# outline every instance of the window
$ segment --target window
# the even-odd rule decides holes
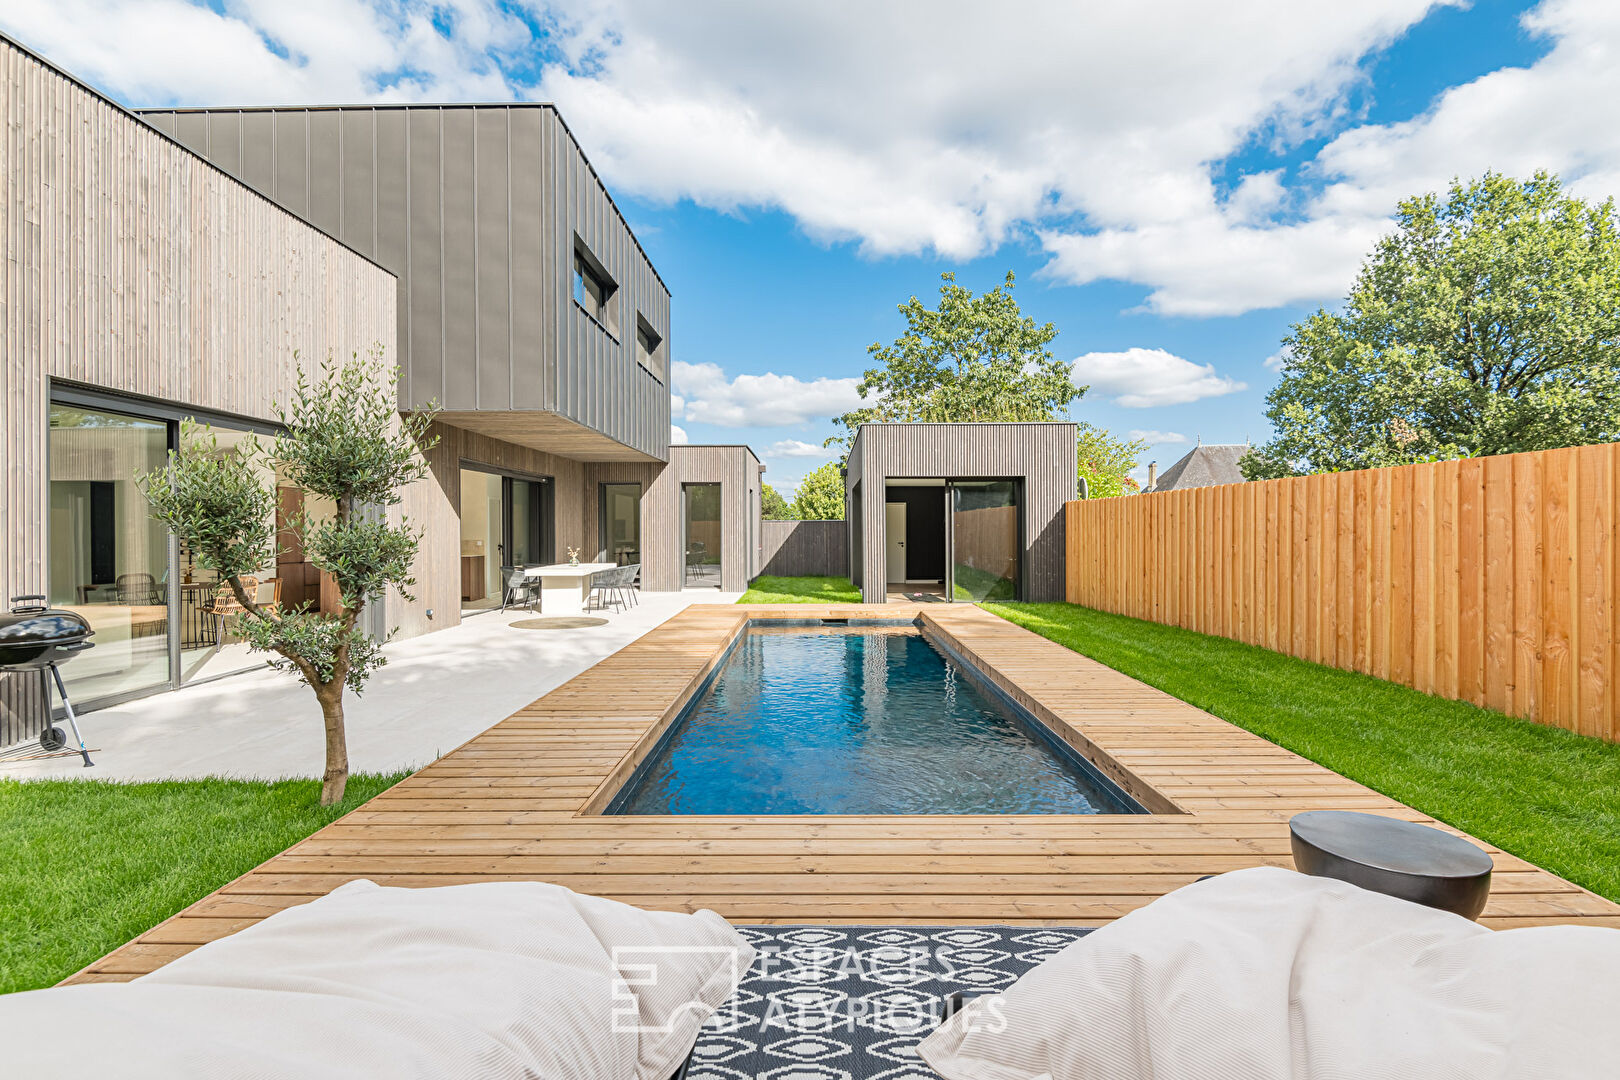
[[[573,278],[573,298],[578,304],[613,336],[618,337],[619,330],[614,299],[618,287],[602,266],[576,237]]]
[[[662,344],[662,338],[638,312],[636,334],[636,354],[638,362],[647,370],[662,381],[665,375],[662,355],[659,350]]]

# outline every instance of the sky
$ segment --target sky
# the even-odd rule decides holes
[[[1603,199],[1620,190],[1620,1],[1245,0],[1120,3],[816,0],[812,3],[462,0],[6,0],[0,29],[129,106],[536,100],[555,101],[673,293],[671,349],[676,441],[751,444],[784,494],[834,453],[822,448],[834,415],[856,406],[868,348],[904,331],[897,307],[913,294],[932,304],[943,271],[980,292],[1013,271],[1023,311],[1060,329],[1052,347],[1088,389],[1069,414],[1148,444],[1138,475],[1151,459],[1166,468],[1195,444],[1267,440],[1265,401],[1290,324],[1341,302],[1399,200],[1491,169],[1522,177],[1541,167],[1558,172],[1577,195]]]

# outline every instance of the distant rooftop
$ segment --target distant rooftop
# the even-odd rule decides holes
[[[1252,448],[1247,444],[1201,445],[1190,451],[1159,476],[1155,484],[1143,490],[1155,492],[1239,483],[1245,481],[1237,462]]]

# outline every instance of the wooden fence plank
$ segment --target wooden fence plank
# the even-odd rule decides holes
[[[1070,554],[1066,594],[1075,602],[1232,638],[1598,737],[1620,740],[1620,698],[1612,684],[1620,658],[1617,528],[1620,524],[1620,443],[1598,446],[1305,477],[1070,504],[1067,518]]]

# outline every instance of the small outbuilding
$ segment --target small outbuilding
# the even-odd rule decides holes
[[[950,600],[1063,600],[1065,593],[1064,506],[1076,493],[1076,424],[1066,422],[1043,423],[935,423],[869,424],[859,427],[846,464],[845,481],[851,576],[868,603],[915,598]]]

